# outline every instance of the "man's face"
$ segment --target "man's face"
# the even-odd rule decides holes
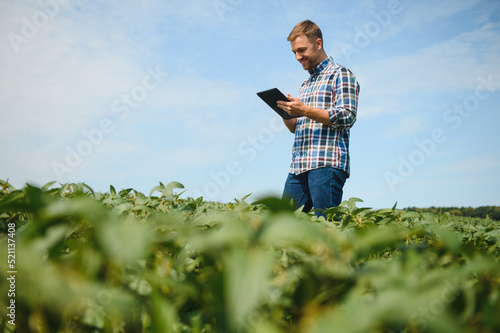
[[[316,67],[320,62],[320,51],[322,47],[322,44],[320,39],[313,41],[305,35],[301,35],[291,42],[291,46],[296,58],[302,65],[304,69],[311,73],[313,72]]]

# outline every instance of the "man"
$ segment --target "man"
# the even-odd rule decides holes
[[[342,200],[343,188],[350,171],[349,148],[350,129],[356,121],[359,87],[358,81],[350,70],[334,62],[332,58],[328,57],[323,47],[322,31],[314,22],[307,20],[296,25],[288,37],[293,53],[304,69],[311,75],[301,86],[298,99],[287,95],[289,102],[278,102],[278,106],[291,115],[300,117],[283,121],[288,129],[295,134],[290,171],[284,187],[284,197],[293,201],[295,207],[303,207],[303,211],[308,212],[312,209],[325,209],[339,205]],[[320,211],[316,211],[317,216],[325,215]]]

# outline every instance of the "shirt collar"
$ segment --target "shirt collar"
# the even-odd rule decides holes
[[[317,65],[314,71],[311,75],[313,76],[317,75],[322,71],[329,65],[334,62],[334,61],[332,57],[328,57],[325,59]]]

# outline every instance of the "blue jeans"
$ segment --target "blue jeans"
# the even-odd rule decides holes
[[[297,175],[289,174],[284,187],[283,198],[287,200],[293,199],[293,204],[295,208],[303,207],[303,212],[309,212],[314,206],[314,209],[326,209],[337,206],[342,202],[343,187],[348,176],[345,171],[331,167],[324,167],[317,169],[311,170]],[[325,216],[321,211],[314,212],[318,216]]]

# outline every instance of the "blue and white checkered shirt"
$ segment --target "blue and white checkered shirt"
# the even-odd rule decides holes
[[[358,98],[360,88],[356,78],[350,70],[336,63],[330,56],[320,63],[312,74],[302,85],[299,91],[299,99],[307,105],[317,108],[328,110],[330,119],[333,125],[329,126],[305,117],[297,118],[290,173],[299,174],[310,170],[328,166],[335,167],[350,173],[349,142],[350,129],[356,121]]]

